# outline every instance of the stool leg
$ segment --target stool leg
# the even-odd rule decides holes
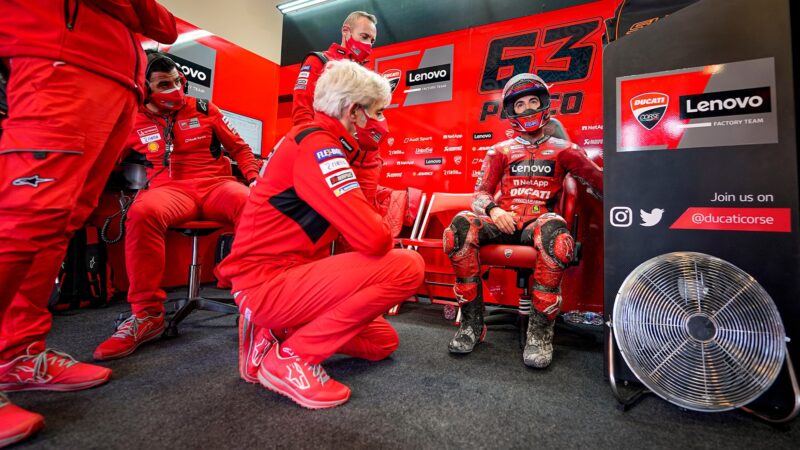
[[[200,286],[201,268],[198,255],[199,251],[199,236],[195,235],[192,238],[192,262],[189,273],[189,299],[195,299],[199,297]]]
[[[199,250],[199,235],[192,235],[192,263],[189,270],[189,276],[188,297],[185,304],[178,310],[170,320],[165,330],[164,335],[168,337],[176,337],[178,334],[177,325],[195,309],[198,307],[197,300],[199,296],[201,267],[198,256]]]

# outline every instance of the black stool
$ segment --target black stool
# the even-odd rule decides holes
[[[186,222],[170,227],[172,231],[177,231],[186,236],[192,237],[192,261],[189,274],[188,296],[174,301],[176,311],[169,321],[164,333],[164,337],[178,337],[177,325],[193,311],[197,309],[206,310],[227,314],[238,314],[239,310],[235,304],[222,302],[204,298],[199,296],[201,273],[201,266],[198,253],[199,237],[209,235],[225,227],[225,225],[214,221],[199,220]]]

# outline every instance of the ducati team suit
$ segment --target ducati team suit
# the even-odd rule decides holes
[[[559,311],[561,301],[560,284],[564,270],[574,258],[574,241],[563,218],[553,211],[560,197],[564,178],[568,173],[597,194],[602,194],[602,171],[578,146],[568,141],[545,135],[533,142],[521,136],[497,144],[490,148],[484,160],[473,197],[472,210],[459,213],[444,233],[444,248],[449,257],[456,276],[454,291],[460,305],[464,306],[477,300],[475,307],[482,310],[482,291],[480,273],[479,246],[490,244],[520,244],[534,246],[538,252],[533,274],[532,307],[548,320],[553,320]],[[513,234],[503,233],[488,215],[494,206],[514,215],[516,230]],[[494,204],[494,195],[499,189],[500,194],[499,204]],[[478,329],[485,329],[481,318]]]
[[[83,389],[91,386],[66,377],[82,365],[60,353],[45,350],[45,340],[52,321],[47,304],[70,238],[95,207],[133,125],[137,106],[144,98],[144,74],[146,58],[136,32],[165,44],[177,40],[176,21],[170,12],[153,0],[104,1],[98,0],[3,0],[0,4],[0,62],[8,71],[8,116],[3,122],[0,143],[0,311],[0,390],[44,389],[63,390]],[[33,370],[25,366],[34,355],[45,355],[46,361],[37,360]]]
[[[324,71],[327,61],[336,61],[345,59],[356,60],[355,55],[348,49],[336,43],[332,43],[330,47],[324,52],[309,54],[303,61],[293,91],[292,121],[295,126],[306,123],[310,123],[314,120],[315,114],[313,107],[313,97],[317,81]]]
[[[336,352],[371,360],[380,360],[390,355],[400,343],[397,333],[382,316],[389,308],[411,296],[422,282],[424,262],[417,252],[393,248],[392,228],[398,227],[388,218],[381,218],[362,193],[353,165],[357,170],[359,161],[351,155],[359,152],[358,143],[338,120],[317,111],[314,121],[293,128],[277,145],[251,192],[239,222],[231,254],[220,265],[217,273],[231,281],[235,298],[241,311],[240,334],[240,373],[245,380],[256,383],[255,373],[269,345],[264,331],[290,329],[282,335],[281,352],[289,349],[309,364],[318,364]],[[330,256],[330,244],[341,233],[353,247],[353,252]]]
[[[383,162],[377,146],[373,149],[363,149],[358,156],[359,164],[353,167],[356,172],[362,193],[378,212],[381,216],[394,215],[393,222],[411,227],[419,209],[422,191],[417,189],[396,190],[378,185]],[[348,59],[363,65],[352,51],[336,43],[332,43],[326,51],[318,53],[311,53],[303,61],[293,91],[293,104],[292,115],[293,125],[307,124],[314,121],[313,96],[317,81],[324,71],[327,62]],[[341,250],[352,250],[352,246],[343,239],[338,239],[337,244],[337,253]],[[397,237],[402,226],[396,229],[393,236]],[[400,223],[397,217],[402,218]]]
[[[165,267],[165,234],[171,225],[200,218],[234,225],[246,201],[249,191],[248,187],[238,182],[231,174],[230,162],[222,153],[221,143],[236,162],[247,180],[255,180],[260,169],[251,149],[228,123],[217,106],[208,101],[187,96],[185,105],[178,112],[166,116],[142,107],[125,147],[146,156],[148,163],[149,188],[139,192],[129,211],[126,223],[127,233],[125,241],[126,267],[129,280],[128,300],[131,304],[133,313],[138,316],[159,314],[164,311],[165,292],[159,286]],[[170,157],[165,158],[168,140],[172,141],[173,149]]]

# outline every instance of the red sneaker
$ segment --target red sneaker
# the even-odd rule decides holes
[[[99,345],[94,351],[93,358],[98,361],[101,361],[120,358],[127,356],[134,352],[139,346],[149,341],[156,339],[161,336],[165,328],[164,313],[153,316],[145,316],[140,318],[135,315],[131,316],[122,323],[111,337]]]
[[[244,316],[240,316],[239,323],[239,368],[241,378],[250,383],[258,384],[258,369],[264,357],[273,344],[277,340],[273,333],[268,329],[256,326]]]
[[[20,391],[33,390],[70,391],[86,389],[102,384],[108,381],[111,375],[111,370],[103,367],[79,362],[67,354],[50,349],[47,349],[37,355],[26,354],[0,365],[0,373],[4,373],[0,378],[0,391]]]
[[[321,365],[310,365],[297,356],[283,357],[280,351],[280,343],[275,342],[271,347],[258,370],[258,378],[261,385],[275,392],[288,397],[300,406],[311,409],[331,408],[345,403],[350,397],[350,388],[330,378]]]
[[[44,424],[44,418],[40,415],[26,410],[11,404],[9,400],[5,396],[0,393],[0,448],[4,447],[23,440],[31,436],[40,430]]]

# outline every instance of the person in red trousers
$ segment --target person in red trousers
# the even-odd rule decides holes
[[[143,99],[145,56],[136,33],[169,44],[178,38],[174,16],[154,0],[103,1],[95,0],[5,0],[0,3],[0,62],[7,74],[8,116],[3,121],[0,143],[0,315],[0,391],[44,390],[67,391],[90,388],[106,382],[112,373],[109,369],[76,361],[67,354],[47,348],[45,341],[52,321],[47,302],[72,233],[81,226],[94,207],[132,127],[136,108]],[[0,447],[23,439],[42,427],[42,417],[10,404],[5,397],[0,397]]]
[[[231,254],[220,265],[217,273],[231,281],[235,297],[241,312],[240,371],[243,378],[286,396],[305,408],[317,409],[337,406],[349,400],[350,388],[330,378],[320,364],[336,352],[375,361],[388,357],[399,345],[399,337],[382,315],[392,306],[412,295],[422,282],[424,262],[417,252],[393,248],[392,230],[401,225],[392,221],[392,215],[382,218],[364,196],[358,177],[362,143],[388,131],[382,111],[391,97],[387,80],[351,61],[333,61],[317,82],[314,100],[315,120],[294,127],[276,146],[256,182],[239,221]],[[330,256],[330,243],[341,233],[353,247],[353,252]],[[273,335],[269,330],[281,330]]]
[[[120,325],[115,333],[96,348],[94,355],[95,360],[106,360],[124,357],[134,352],[141,344],[159,338],[165,328],[164,311],[165,292],[159,287],[165,266],[165,235],[170,225],[201,218],[235,225],[250,190],[231,176],[230,162],[222,153],[222,145],[236,161],[244,176],[251,182],[257,177],[259,166],[250,148],[240,137],[213,103],[185,95],[186,81],[173,60],[163,53],[150,53],[146,72],[149,94],[146,102],[137,115],[135,124],[125,147],[146,157],[149,186],[138,194],[128,213],[125,238],[126,268],[130,284],[127,298],[132,307],[132,315]]]

